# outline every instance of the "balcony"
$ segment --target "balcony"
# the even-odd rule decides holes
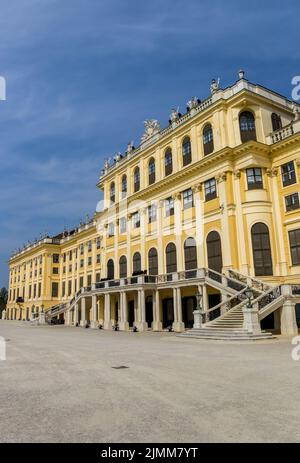
[[[275,144],[292,136],[295,134],[300,133],[300,119],[298,120],[292,121],[290,124],[278,130],[271,133],[267,138],[267,144],[271,145]]]

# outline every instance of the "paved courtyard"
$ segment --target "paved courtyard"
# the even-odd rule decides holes
[[[291,345],[289,339],[242,344],[202,341],[178,338],[172,333],[136,333],[114,332],[59,326],[35,327],[23,322],[0,321],[0,335],[7,339],[7,360],[0,362],[1,403],[0,410],[0,442],[211,442],[254,441],[261,442],[286,441],[300,441],[300,362],[291,360]],[[127,366],[121,370],[112,367]]]

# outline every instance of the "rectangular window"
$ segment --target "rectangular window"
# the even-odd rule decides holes
[[[139,228],[140,226],[140,216],[139,212],[135,212],[137,213],[134,213],[132,217],[133,223],[133,227],[135,228]]]
[[[285,199],[286,210],[287,212],[290,211],[297,209],[299,209],[300,205],[299,204],[299,194],[297,193],[293,193],[293,194],[286,196]]]
[[[193,192],[191,188],[187,189],[188,190],[183,191],[183,203],[184,209],[187,209],[193,207]]]
[[[67,267],[63,266],[63,274],[67,273],[66,272],[66,268]]]
[[[68,296],[71,296],[72,292],[72,280],[69,280],[68,283]]]
[[[250,168],[246,170],[248,189],[262,189],[263,187],[262,171],[261,168]]]
[[[36,290],[37,288],[35,283],[34,285],[33,296],[34,300],[36,297]]]
[[[165,207],[166,217],[168,217],[174,215],[174,201],[172,197],[170,197],[165,200]]]
[[[57,297],[58,297],[58,283],[56,282],[52,282],[52,288],[51,295],[52,293],[52,298]]]
[[[66,289],[66,284],[64,280],[62,283],[62,297],[66,296],[65,295]]]
[[[281,166],[282,179],[283,187],[296,183],[296,175],[295,171],[294,162],[292,161],[289,162]]]
[[[39,283],[38,286],[38,298],[42,297],[41,296],[41,283]]]
[[[53,263],[59,263],[59,254],[53,254],[52,259],[53,257]],[[32,268],[32,261],[30,267]]]
[[[90,239],[88,242],[88,252],[91,252],[92,248],[92,242]]]
[[[148,223],[151,223],[156,222],[157,218],[157,206],[155,204],[151,204],[153,205],[148,206]]]
[[[122,234],[126,233],[127,229],[127,222],[126,217],[122,217],[121,219],[120,217],[120,233]]]
[[[205,182],[204,183],[205,196],[205,200],[208,201],[213,199],[217,197],[216,182],[217,181],[213,178],[214,179],[210,179]]]
[[[101,243],[99,236],[96,240],[96,248],[99,249],[100,249]]]
[[[70,250],[69,253],[69,260],[72,260],[72,250]]]
[[[71,274],[72,270],[72,266],[73,265],[69,264],[69,271]]]
[[[59,272],[59,268],[57,267],[53,267],[53,274],[58,274]]]
[[[88,275],[87,280],[87,285],[90,286],[91,286],[92,282],[92,275]]]
[[[80,268],[83,268],[84,266],[84,261],[82,258],[80,261]]]
[[[63,261],[65,264],[66,260],[66,253],[63,253]]]
[[[29,299],[31,299],[32,293],[32,287],[33,286],[29,285]],[[15,297],[14,298],[15,300]]]
[[[82,242],[80,245],[80,255],[83,255],[84,253],[84,246]]]
[[[114,223],[109,223],[108,226],[108,237],[113,237],[114,235]]]
[[[296,229],[296,230],[289,231],[289,235],[290,249],[291,255],[292,265],[300,265],[300,229]]]
[[[100,258],[101,260],[100,254],[97,254],[96,257],[96,263],[99,264],[100,264]]]
[[[88,258],[88,265],[89,267],[92,263],[92,258],[90,255]]]
[[[96,283],[100,282],[100,273],[96,273]]]

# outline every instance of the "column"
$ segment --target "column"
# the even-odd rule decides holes
[[[131,220],[132,214],[128,213],[126,218],[127,222],[126,224],[127,228],[127,237],[126,241],[127,253],[127,274],[129,278],[132,274],[132,266],[131,247]],[[126,177],[128,178],[128,184],[129,182],[130,177]]]
[[[194,200],[195,210],[196,237],[197,253],[197,268],[205,268],[204,237],[204,205],[202,199],[201,201],[200,193],[202,189],[202,184],[199,184],[193,187]]]
[[[276,273],[280,275],[288,275],[288,264],[285,252],[284,244],[283,227],[282,219],[281,215],[280,206],[281,198],[279,198],[278,190],[277,175],[278,172],[277,169],[270,169],[266,171],[270,179],[270,191],[272,200],[272,204],[274,213],[274,227],[273,227],[276,240],[276,246],[278,250],[278,268]]]
[[[127,296],[125,291],[124,291],[120,293],[120,312],[119,329],[122,330],[128,330],[129,328],[128,318],[127,305]]]
[[[160,275],[165,273],[164,268],[164,261],[163,240],[163,212],[164,202],[165,201],[161,200],[158,202],[157,211],[157,232],[158,254],[158,274]]]
[[[74,313],[74,323],[75,327],[77,325],[79,320],[79,316],[78,303],[75,304]]]
[[[288,336],[294,336],[298,335],[298,328],[296,318],[295,306],[295,302],[290,299],[291,294],[292,296],[291,285],[282,285],[281,289],[283,294],[286,298],[286,299],[281,310],[280,323],[281,321],[281,334]]]
[[[236,204],[236,218],[237,236],[238,240],[237,244],[238,248],[239,263],[239,267],[241,272],[247,275],[249,274],[249,266],[247,261],[247,257],[245,241],[244,237],[245,235],[242,206],[241,201],[240,184],[240,180],[241,174],[240,169],[234,172],[233,188],[235,204]]]
[[[141,266],[142,270],[145,270],[147,266],[147,262],[145,248],[145,243],[146,225],[145,223],[146,219],[146,210],[145,208],[141,208],[139,212],[140,214],[141,227],[140,230],[140,240],[141,262]]]
[[[224,172],[219,175],[217,179],[218,183],[219,195],[221,211],[221,225],[222,235],[221,237],[222,241],[223,263],[223,267],[228,268],[232,268],[232,258],[231,251],[230,234],[228,213],[227,204],[226,182],[227,178],[227,174],[228,173]]]
[[[104,297],[104,329],[112,330],[111,313],[111,302],[110,293],[106,293]]]
[[[140,289],[139,291],[138,289],[138,308],[139,320],[137,326],[139,331],[144,331],[148,329],[148,324],[146,323],[146,319],[145,300],[145,293],[144,289]]]
[[[173,288],[173,298],[174,316],[174,320],[173,325],[172,327],[175,332],[179,332],[184,331],[184,324],[182,320],[182,305],[181,292],[181,288]]]
[[[92,303],[91,320],[91,328],[96,329],[98,328],[97,313],[97,297],[96,295],[92,295]]]
[[[159,290],[155,290],[154,289],[152,298],[153,302],[153,317],[152,330],[155,331],[162,331],[162,325],[160,313],[160,297]]]
[[[86,316],[86,302],[85,297],[82,297],[81,300],[81,315],[80,326],[85,327],[87,323]]]
[[[174,219],[175,223],[175,232],[176,246],[177,268],[177,272],[184,271],[184,269],[183,248],[182,237],[182,218],[181,197],[181,193],[178,193],[174,195],[174,209],[175,215]]]

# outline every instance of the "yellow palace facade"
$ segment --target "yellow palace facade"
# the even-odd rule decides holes
[[[118,153],[112,162],[106,161],[97,186],[103,191],[103,205],[93,218],[77,228],[54,237],[45,237],[17,252],[10,259],[9,299],[6,314],[7,319],[31,319],[45,310],[47,319],[61,319],[67,324],[125,330],[167,329],[182,332],[187,329],[202,334],[210,328],[222,332],[259,333],[265,329],[286,334],[298,333],[300,293],[300,215],[299,192],[300,164],[300,110],[298,105],[263,87],[250,83],[240,70],[238,81],[224,90],[213,79],[209,98],[202,101],[194,97],[188,103],[185,115],[173,110],[167,127],[162,129],[158,121],[152,119],[145,122],[145,130],[138,148],[129,143],[125,154]]]

